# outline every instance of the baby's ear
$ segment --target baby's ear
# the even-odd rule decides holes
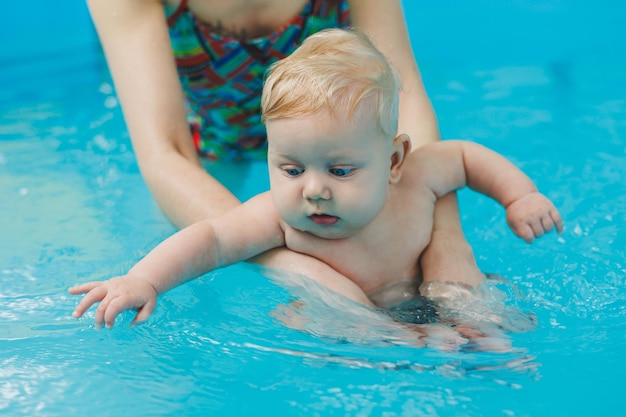
[[[410,152],[411,148],[411,142],[409,136],[405,134],[400,134],[394,138],[393,147],[393,152],[391,156],[390,179],[390,183],[395,184],[400,180],[401,176],[403,163]]]

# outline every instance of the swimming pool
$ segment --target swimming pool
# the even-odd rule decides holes
[[[522,167],[555,202],[565,218],[566,230],[561,239],[551,236],[528,246],[507,231],[502,210],[491,201],[466,191],[460,194],[464,228],[483,270],[503,275],[513,284],[502,288],[512,297],[506,303],[537,315],[537,330],[507,335],[514,349],[509,352],[444,352],[392,343],[387,329],[360,311],[350,311],[338,322],[336,305],[314,301],[319,288],[285,288],[242,264],[206,276],[163,296],[153,317],[144,326],[128,329],[128,314],[110,331],[93,330],[93,312],[81,321],[69,317],[77,300],[66,293],[68,286],[125,272],[129,266],[173,230],[159,211],[141,180],[115,96],[82,5],[55,18],[59,11],[43,10],[31,37],[2,43],[0,122],[0,411],[3,416],[131,415],[144,416],[247,415],[523,416],[624,415],[622,396],[626,345],[626,82],[626,28],[622,3],[600,0],[590,9],[585,1],[478,1],[462,6],[449,0],[426,6],[407,0],[405,4],[416,54],[445,138],[470,138],[501,152]],[[284,327],[274,316],[295,294],[307,299],[315,325],[306,333]],[[243,199],[266,185],[264,164],[239,167],[250,171],[243,182],[231,185]],[[6,31],[20,19],[7,19]],[[11,5],[16,16],[25,6]],[[40,41],[43,30],[51,43]]]

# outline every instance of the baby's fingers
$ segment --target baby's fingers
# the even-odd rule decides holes
[[[151,315],[155,308],[156,302],[152,301],[148,301],[145,305],[137,310],[137,314],[133,321],[132,320],[131,326],[134,326],[143,322]]]
[[[562,220],[560,215],[556,209],[552,209],[547,211],[541,218],[541,225],[543,229],[544,233],[548,233],[555,229],[556,229],[557,233],[561,234],[563,229],[563,225]]]
[[[80,294],[88,291],[78,304],[72,314],[73,317],[78,318],[82,316],[86,310],[90,308],[94,304],[103,300],[107,293],[106,288],[96,285],[89,287],[91,289],[83,289],[83,287],[87,288],[90,284],[95,284],[90,282],[89,284],[85,284],[75,287],[71,288],[70,291],[73,294]],[[76,293],[71,291],[76,289]]]
[[[87,293],[93,289],[97,287],[102,285],[102,283],[101,282],[93,281],[95,282],[90,282],[78,285],[75,286],[68,289],[68,293],[75,295]]]
[[[532,227],[527,223],[523,223],[518,226],[511,224],[511,228],[515,234],[529,244],[533,242],[535,238],[535,235]]]
[[[563,223],[562,218],[559,212],[555,209],[551,210],[550,210],[549,214],[556,228],[558,234],[562,234],[563,230]]]
[[[110,309],[110,305],[120,298],[117,296],[113,296],[110,294],[103,298],[97,308],[95,314],[95,322],[97,328],[101,328],[102,324],[106,322],[106,318],[109,313]],[[109,329],[112,325],[114,319],[117,314],[110,320],[110,324],[107,322],[106,324]]]
[[[125,301],[123,297],[116,297],[108,302],[104,307],[101,312],[100,316],[96,315],[96,322],[101,324],[104,322],[107,328],[112,328],[115,320],[118,315],[124,311],[130,308]]]
[[[545,233],[544,226],[540,217],[529,222],[529,226],[532,230],[533,236],[536,238],[542,237]]]
[[[104,323],[107,328],[112,328],[118,315],[127,310],[136,309],[138,313],[131,325],[134,325],[146,320],[154,310],[156,304],[155,300],[149,298],[146,300],[135,299],[124,296],[119,296],[109,300],[104,300],[100,305],[98,310],[103,309],[96,312],[96,322],[101,324]]]

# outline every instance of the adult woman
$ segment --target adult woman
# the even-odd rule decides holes
[[[236,157],[245,157],[249,147],[262,149],[263,141],[258,139],[258,126],[252,113],[249,118],[239,118],[231,112],[224,121],[219,114],[231,106],[245,109],[248,99],[255,100],[260,91],[245,90],[260,76],[258,68],[250,70],[244,65],[259,63],[266,66],[297,47],[301,39],[314,31],[348,24],[348,12],[351,25],[365,32],[387,57],[400,75],[404,91],[401,95],[399,130],[410,135],[414,147],[439,139],[438,130],[433,110],[424,89],[410,46],[400,0],[296,0],[288,2],[279,0],[89,0],[89,7],[107,58],[143,177],[164,213],[178,227],[184,227],[200,219],[217,215],[241,203],[220,182],[206,172],[198,157],[198,149],[209,156],[232,153],[233,149]],[[437,205],[432,243],[421,259],[424,281],[455,280],[474,285],[482,281],[482,274],[477,270],[472,251],[462,235],[455,196],[450,195]],[[265,265],[302,273],[355,300],[367,304],[370,300],[356,285],[315,259],[285,250],[275,250],[256,260]],[[243,146],[222,137],[228,136],[241,123],[249,128],[241,131]],[[247,54],[244,64],[229,64],[232,55]],[[242,78],[238,84],[229,82],[230,75],[239,73]],[[239,85],[235,95],[227,96],[235,84]],[[217,97],[225,101],[211,104],[211,97]],[[218,123],[221,129],[212,129]]]

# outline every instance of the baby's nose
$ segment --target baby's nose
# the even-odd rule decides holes
[[[313,175],[308,179],[303,189],[303,198],[310,200],[327,200],[331,198],[331,194],[330,190],[323,180]]]

